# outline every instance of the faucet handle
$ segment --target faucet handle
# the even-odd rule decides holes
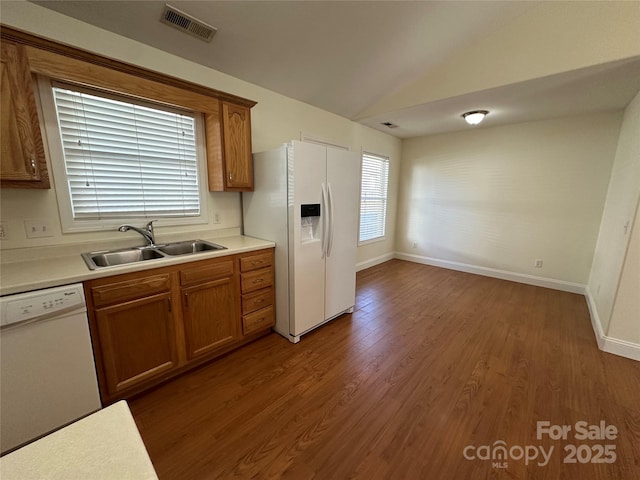
[[[152,220],[147,223],[146,226],[147,231],[153,232],[153,223],[157,221],[157,218],[156,220]]]

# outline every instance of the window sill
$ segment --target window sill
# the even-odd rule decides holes
[[[375,243],[378,243],[386,240],[387,239],[386,236],[381,236],[383,237],[378,237],[371,239],[363,241],[358,241],[358,247]]]

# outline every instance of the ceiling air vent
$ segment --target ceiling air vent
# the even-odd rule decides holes
[[[190,34],[205,41],[211,41],[217,30],[218,29],[205,23],[169,5],[165,5],[165,9],[162,16],[161,21],[166,24]]]
[[[390,122],[383,122],[381,124],[389,128],[398,128],[398,125],[396,125]]]

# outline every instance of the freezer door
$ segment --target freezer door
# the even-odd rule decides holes
[[[318,145],[294,141],[292,159],[289,166],[290,187],[293,192],[293,197],[290,227],[294,228],[290,248],[290,311],[292,315],[290,321],[291,334],[297,336],[324,322],[325,272],[325,263],[322,246],[322,233],[326,226],[327,213],[320,208],[319,236],[315,240],[306,234],[302,235],[301,220],[301,205],[322,205],[322,186],[326,179],[326,149]]]
[[[325,269],[326,284],[325,301],[325,319],[331,318],[354,306],[355,302],[355,280],[359,194],[359,178],[360,164],[358,154],[334,148],[327,148],[327,182],[329,194],[330,212],[332,212]]]

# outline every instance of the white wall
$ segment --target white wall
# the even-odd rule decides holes
[[[638,221],[639,209],[637,210],[621,275],[617,294],[614,303],[607,336],[616,339],[623,340],[640,346],[640,226]]]
[[[589,282],[589,292],[595,305],[602,331],[606,335],[621,339],[634,338],[636,343],[640,343],[640,309],[633,315],[625,321],[627,309],[621,305],[618,308],[616,325],[610,324],[611,316],[618,289],[626,251],[633,226],[634,217],[640,194],[640,92],[625,110],[617,149],[603,214]],[[634,244],[630,250],[632,259],[638,246]],[[633,276],[633,266],[626,274]],[[626,292],[620,301],[626,302]],[[636,290],[633,296],[638,297],[640,292]],[[626,281],[633,280],[625,276]]]
[[[620,111],[489,128],[483,128],[406,140],[403,145],[403,151],[396,245],[398,251],[424,258],[454,262],[585,285],[588,280],[621,121]],[[543,268],[534,268],[534,259],[543,259]]]
[[[349,120],[194,63],[62,15],[28,2],[2,2],[2,22],[6,25],[136,65],[257,101],[257,105],[252,110],[252,139],[254,152],[266,150],[293,139],[299,139],[302,132],[326,139],[359,152],[363,149],[391,156],[391,195],[395,195],[401,146],[399,139],[360,125]],[[103,232],[76,234],[61,234],[55,190],[40,191],[11,189],[1,189],[1,220],[6,224],[10,238],[2,242],[1,248],[5,251],[24,247],[102,241],[112,238],[122,239],[122,234],[115,232]],[[208,198],[211,221],[205,226],[157,228],[158,239],[164,234],[207,229],[219,229],[225,232],[238,232],[241,225],[240,195],[236,193],[211,193]],[[27,218],[51,218],[55,236],[41,239],[26,239],[23,222]],[[393,237],[384,242],[360,248],[357,256],[361,262],[394,251]],[[388,228],[392,231],[395,227],[395,199],[392,197]],[[221,212],[221,225],[212,224],[213,212]],[[60,158],[53,158],[48,161],[59,162]]]

